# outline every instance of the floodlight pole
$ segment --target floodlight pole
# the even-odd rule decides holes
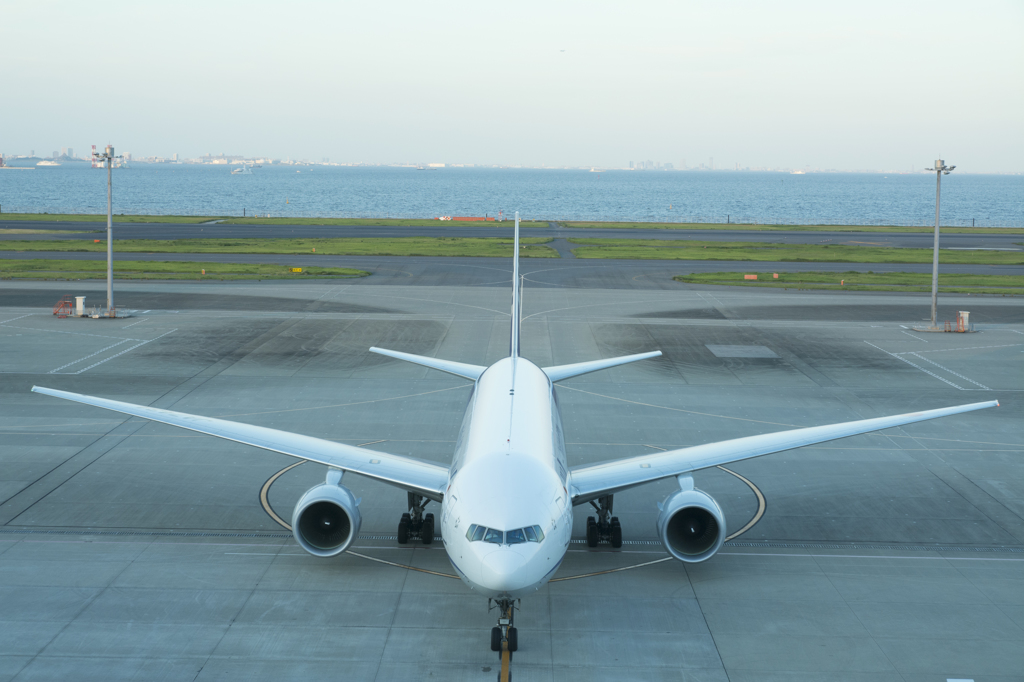
[[[114,307],[114,199],[111,179],[114,163],[114,147],[108,144],[105,151],[106,155],[106,314],[110,314]]]
[[[107,222],[107,316],[111,316],[114,309],[113,296],[113,273],[112,264],[113,260],[112,207],[112,163],[115,158],[113,145],[108,145],[102,153],[93,152],[93,157],[104,162],[108,171],[107,196],[108,201]]]
[[[937,177],[935,211],[935,220],[933,254],[932,290],[931,295],[931,326],[934,330],[937,326],[937,299],[940,231],[940,200],[941,178],[943,174],[948,175],[956,166],[945,166],[943,159],[937,159],[934,167],[926,170],[935,170]]]

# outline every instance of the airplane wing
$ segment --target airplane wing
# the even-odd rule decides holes
[[[448,469],[442,466],[402,456],[375,451],[308,436],[237,422],[193,415],[35,386],[31,391],[127,414],[272,451],[356,473],[424,496],[435,501],[441,501],[448,482]]]
[[[661,351],[653,351],[651,352],[572,364],[549,367],[542,369],[552,382],[555,382],[593,372],[654,357],[658,357],[662,355]]]
[[[378,354],[446,372],[451,374],[476,381],[487,368],[486,367],[457,362],[374,347],[370,347],[369,351]]]
[[[571,469],[571,493],[574,506],[594,499],[653,481],[728,463],[911,423],[997,406],[999,401],[989,401],[926,411],[764,434],[618,460],[589,466]]]

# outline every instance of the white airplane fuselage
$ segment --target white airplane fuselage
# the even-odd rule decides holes
[[[469,587],[493,599],[519,598],[540,588],[551,578],[567,551],[572,533],[572,506],[567,487],[567,470],[563,431],[551,380],[537,365],[521,357],[508,357],[489,367],[480,377],[469,400],[450,470],[449,483],[442,502],[441,527],[445,549],[459,576]]]

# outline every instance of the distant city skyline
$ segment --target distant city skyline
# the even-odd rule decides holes
[[[631,159],[716,166],[864,169],[910,168],[941,155],[971,173],[1024,171],[1024,3],[1014,1],[895,3],[870,0],[852,5],[781,0],[777,3],[543,3],[526,0],[512,7],[474,3],[330,3],[299,0],[286,6],[261,0],[221,3],[110,0],[99,5],[55,0],[45,3],[5,2],[0,77],[6,95],[0,148],[6,153],[45,153],[68,145],[79,152],[109,142],[140,157],[177,154],[191,159],[214,150],[254,156],[375,163],[406,160],[489,165],[626,167]]]

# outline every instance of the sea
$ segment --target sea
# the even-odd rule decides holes
[[[518,210],[522,219],[763,224],[840,224],[926,226],[935,224],[935,173],[784,173],[780,172],[545,169],[462,167],[426,168],[383,166],[271,165],[253,169],[251,174],[231,174],[235,166],[162,163],[135,163],[112,171],[114,214],[366,218],[433,218],[445,216],[482,216],[509,218]],[[106,172],[87,163],[65,162],[58,166],[0,169],[0,213],[106,213]],[[953,172],[941,182],[941,223],[950,226],[1024,227],[1024,175],[977,175]]]

